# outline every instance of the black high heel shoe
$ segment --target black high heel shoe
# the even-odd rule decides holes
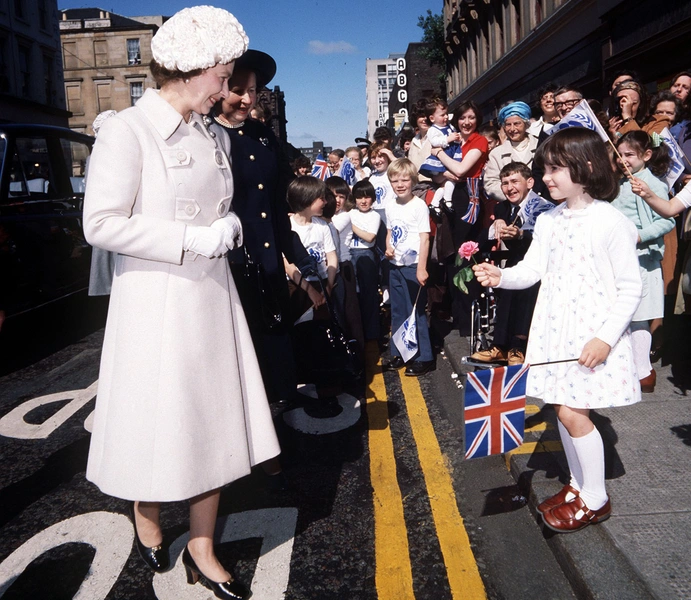
[[[198,582],[208,589],[212,591],[216,597],[222,600],[246,600],[250,595],[250,590],[236,580],[232,579],[226,582],[219,583],[210,580],[199,570],[186,545],[182,555],[182,562],[185,568],[188,584],[194,584]]]
[[[169,567],[170,561],[168,548],[161,545],[150,547],[143,545],[139,538],[136,524],[134,502],[130,502],[129,510],[134,529],[136,546],[139,554],[146,564],[154,571],[158,573],[165,572]]]

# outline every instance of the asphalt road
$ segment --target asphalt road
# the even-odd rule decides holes
[[[283,449],[282,464],[290,485],[287,491],[273,491],[261,469],[223,489],[219,522],[219,554],[240,580],[251,584],[256,600],[402,599],[485,598],[515,600],[539,597],[563,600],[575,597],[500,456],[465,462],[462,450],[461,390],[447,360],[440,354],[436,371],[417,380],[398,373],[382,373],[371,354],[365,390],[339,395],[340,414],[322,419],[299,408],[274,414]],[[94,407],[102,330],[97,330],[60,348],[30,365],[16,355],[13,367],[0,380],[0,596],[4,599],[175,599],[211,597],[202,586],[188,586],[178,557],[187,537],[187,503],[164,504],[162,520],[175,565],[168,573],[153,576],[136,554],[125,502],[104,495],[84,477],[89,438],[89,418]]]

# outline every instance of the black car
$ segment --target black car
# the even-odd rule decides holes
[[[84,171],[95,138],[63,128],[37,125],[0,124],[0,307],[8,319],[86,289],[88,284],[91,250],[84,237],[82,227],[82,212],[84,192]]]

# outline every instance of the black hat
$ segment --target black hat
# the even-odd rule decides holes
[[[248,70],[255,73],[257,80],[257,87],[261,88],[265,86],[272,80],[276,73],[277,67],[275,60],[269,54],[256,50],[248,49],[244,54],[235,61],[234,71]]]

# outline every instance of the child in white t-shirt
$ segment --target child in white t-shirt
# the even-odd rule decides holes
[[[318,217],[322,215],[325,204],[326,187],[323,181],[310,176],[300,176],[293,180],[288,187],[287,196],[288,203],[294,213],[290,218],[292,230],[297,233],[304,247],[316,263],[317,273],[302,274],[295,265],[291,264],[284,258],[286,273],[298,289],[292,289],[291,305],[298,310],[297,318],[304,312],[299,312],[304,306],[305,311],[311,304],[316,310],[326,303],[317,280],[321,280],[325,290],[330,294],[333,288],[338,270],[338,261],[335,244],[328,224]]]
[[[339,271],[333,296],[339,320],[349,338],[357,341],[363,351],[365,342],[357,293],[357,287],[354,267],[351,257],[349,244],[353,234],[351,226],[350,210],[352,203],[350,196],[351,191],[349,186],[343,178],[336,176],[326,179],[327,195],[327,204],[322,217],[329,217],[330,226],[335,234],[339,263]],[[333,199],[333,208],[330,206]]]
[[[354,265],[359,291],[358,296],[363,325],[365,340],[378,340],[380,336],[379,303],[378,292],[378,278],[379,262],[375,247],[377,235],[381,224],[380,216],[372,207],[376,199],[376,192],[374,186],[366,179],[356,183],[353,187],[352,194],[357,207],[348,212],[351,220],[352,236],[350,242],[350,248],[351,258]]]
[[[430,228],[428,207],[425,202],[413,195],[412,190],[417,181],[417,169],[410,160],[403,158],[393,161],[387,172],[397,199],[387,207],[387,229],[386,256],[390,263],[390,284],[392,341],[390,348],[392,358],[382,366],[386,370],[396,370],[405,364],[393,337],[411,313],[417,297],[416,316],[418,351],[405,370],[405,376],[418,376],[433,370],[435,363],[432,351],[425,309],[427,302],[425,286],[428,278],[427,267]]]

